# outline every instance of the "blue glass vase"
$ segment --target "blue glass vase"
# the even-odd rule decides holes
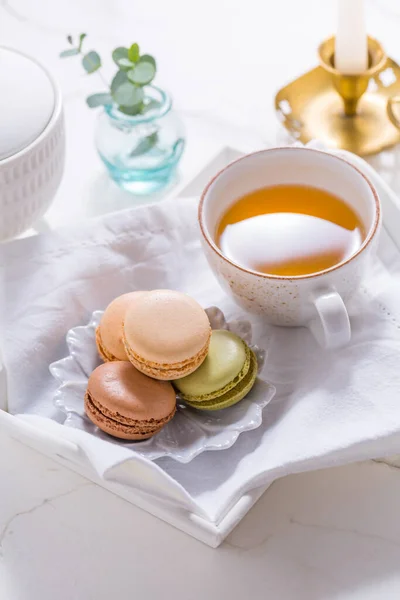
[[[172,100],[163,90],[149,85],[145,90],[145,113],[133,116],[127,115],[120,111],[117,105],[107,105],[99,116],[95,136],[96,147],[102,160],[107,168],[112,179],[123,188],[137,194],[150,194],[158,191],[167,185],[174,176],[185,145],[183,123],[176,113],[172,109]]]

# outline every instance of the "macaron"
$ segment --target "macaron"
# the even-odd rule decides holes
[[[93,371],[89,379],[85,399],[85,411],[90,420],[100,429],[110,435],[121,439],[132,440],[143,440],[151,437],[162,429],[174,416],[176,409],[176,393],[171,383],[158,381],[150,378],[138,371],[127,361],[113,361],[102,364]]]
[[[107,307],[96,330],[96,345],[101,358],[105,361],[123,360],[128,361],[123,341],[123,323],[127,309],[133,302],[145,292],[137,291],[124,294],[114,299]]]
[[[208,354],[201,366],[194,373],[173,382],[180,396],[188,405],[201,410],[218,410],[232,406],[244,398],[251,390],[255,382],[258,369],[257,360],[254,353],[241,338],[231,332],[224,330],[214,330],[212,334]]]
[[[173,380],[187,375],[199,367],[207,355],[211,333],[210,323],[205,311],[194,299],[185,294],[170,290],[155,290],[142,295],[130,306],[125,315],[124,330],[124,343],[127,356],[130,361],[137,369],[153,378],[161,380]]]

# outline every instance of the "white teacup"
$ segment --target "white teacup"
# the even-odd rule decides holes
[[[209,263],[222,286],[240,306],[249,312],[264,315],[267,322],[277,325],[309,327],[322,346],[333,348],[342,346],[349,342],[351,335],[350,322],[345,303],[358,288],[376,248],[381,224],[381,209],[377,192],[368,179],[355,167],[343,159],[321,151],[304,148],[290,147],[268,149],[248,155],[232,163],[216,175],[203,192],[199,207],[199,218],[203,247]],[[366,236],[364,241],[354,254],[344,261],[326,270],[307,275],[289,277],[265,274],[253,271],[228,259],[214,242],[218,222],[231,204],[244,195],[259,188],[279,184],[301,184],[320,188],[339,196],[356,212],[363,224]]]

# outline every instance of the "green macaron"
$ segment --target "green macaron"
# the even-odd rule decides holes
[[[185,403],[197,409],[204,410],[218,410],[232,406],[244,398],[249,392],[253,386],[257,375],[258,366],[255,354],[240,337],[231,332],[224,330],[214,330],[211,335],[209,350],[206,358],[197,370],[190,374],[173,382],[180,396]]]

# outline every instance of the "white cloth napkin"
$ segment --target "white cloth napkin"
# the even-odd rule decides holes
[[[246,490],[263,485],[285,474],[400,452],[400,308],[397,301],[400,291],[400,253],[384,232],[379,255],[363,288],[349,305],[352,327],[351,344],[338,351],[322,351],[307,330],[270,327],[253,317],[254,342],[269,349],[269,358],[263,375],[278,388],[277,396],[266,409],[262,426],[253,432],[242,434],[230,450],[204,453],[185,466],[167,458],[158,460],[154,468],[163,470],[177,482],[182,494],[212,520],[217,520]],[[65,333],[76,324],[86,324],[94,310],[103,308],[117,295],[134,289],[173,288],[192,294],[204,306],[215,304],[221,307],[229,320],[243,314],[222,291],[207,265],[200,246],[196,219],[197,199],[178,199],[102,217],[76,227],[14,242],[2,247],[0,252],[3,280],[2,354],[7,373],[9,413],[24,415],[24,419],[40,425],[41,418],[46,418],[49,430],[62,429],[62,435],[78,442],[100,476],[129,458],[131,451],[61,426],[63,416],[52,406],[56,383],[49,373],[48,364],[66,355]],[[388,193],[375,177],[382,199]]]

